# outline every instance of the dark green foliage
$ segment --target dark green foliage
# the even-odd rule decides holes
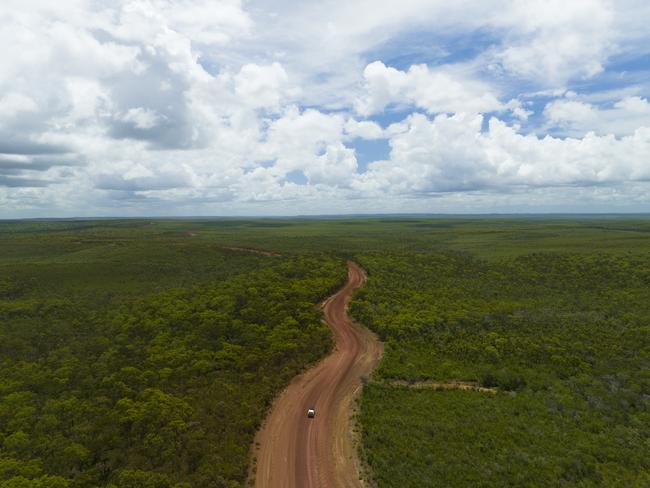
[[[459,487],[487,486],[502,487],[576,486],[643,487],[650,481],[647,470],[647,447],[643,447],[641,419],[637,419],[634,426],[606,428],[606,420],[597,412],[588,413],[578,406],[566,404],[561,412],[549,403],[551,397],[546,393],[527,391],[496,395],[467,391],[447,391],[413,390],[371,384],[364,392],[363,413],[365,452],[380,487]],[[563,401],[553,395],[553,402]]]
[[[55,221],[0,222],[0,488],[168,488],[238,487],[246,478],[250,442],[274,395],[302,368],[326,354],[332,343],[315,304],[344,281],[343,259],[357,259],[371,275],[351,306],[354,314],[386,340],[386,355],[377,376],[367,381],[360,414],[367,456],[381,487],[472,486],[650,486],[649,412],[650,220],[641,217],[541,218],[414,217],[335,220],[228,219]],[[468,380],[499,388],[499,392],[411,390],[386,384],[388,380]],[[224,246],[277,251],[281,258],[225,250]]]
[[[496,395],[473,391],[408,390],[375,383],[364,391],[361,420],[364,430],[365,453],[381,486],[643,486],[650,481],[650,413],[647,394],[650,390],[650,254],[536,253],[517,257],[485,260],[461,252],[416,254],[370,254],[359,257],[371,277],[366,287],[358,293],[351,311],[363,323],[376,330],[387,343],[386,354],[377,375],[382,380],[472,381],[502,391]]]
[[[21,253],[20,266],[7,257],[0,304],[0,487],[69,487],[172,488],[240,486],[246,477],[250,443],[274,395],[305,366],[323,356],[332,347],[329,329],[322,324],[316,304],[345,281],[344,262],[324,256],[275,258],[224,251],[200,240],[156,238],[136,239],[112,247],[110,236],[105,236],[101,252],[91,244],[81,244],[79,250],[66,248],[72,236],[48,234],[54,246],[49,255],[40,249],[40,242],[27,239],[19,246],[10,239],[4,241],[11,253]],[[36,250],[32,258],[24,246],[32,241]]]

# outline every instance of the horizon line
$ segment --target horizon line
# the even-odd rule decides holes
[[[0,218],[0,223],[26,221],[73,221],[96,220],[189,220],[193,219],[202,220],[246,220],[259,219],[278,220],[287,219],[298,220],[302,219],[307,220],[313,219],[378,218],[384,217],[407,218],[412,217],[427,218],[451,218],[456,217],[460,218],[529,217],[619,217],[650,217],[650,212],[531,212],[508,212],[501,213],[497,212],[483,213],[426,213],[410,212],[408,213],[382,213],[300,214],[254,215],[235,216],[231,215],[186,215],[150,216],[146,215],[134,216],[83,216],[61,217],[14,217]]]

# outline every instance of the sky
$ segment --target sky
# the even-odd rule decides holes
[[[605,213],[650,212],[650,3],[645,0],[359,0],[355,1],[219,0],[1,0],[0,11],[0,163],[0,218],[115,216],[225,216],[387,213]]]

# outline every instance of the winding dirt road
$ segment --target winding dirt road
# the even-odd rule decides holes
[[[322,304],[325,319],[332,329],[336,345],[334,352],[304,374],[296,378],[276,400],[266,421],[256,438],[256,463],[255,486],[259,488],[315,488],[362,487],[363,483],[359,479],[359,468],[350,425],[352,401],[361,388],[361,377],[372,372],[380,359],[383,349],[382,345],[370,331],[353,322],[347,314],[347,307],[354,289],[362,285],[366,277],[365,273],[356,263],[348,262],[348,281],[344,287]],[[309,406],[315,406],[317,416],[313,419],[308,419],[306,413]]]

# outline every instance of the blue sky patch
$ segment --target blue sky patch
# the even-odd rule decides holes
[[[285,181],[287,181],[299,185],[305,185],[309,182],[303,171],[299,170],[295,170],[286,174]]]
[[[354,148],[357,160],[359,173],[363,173],[367,171],[368,164],[375,161],[389,159],[390,151],[390,147],[388,139],[378,139],[372,140],[356,139],[347,145]]]

